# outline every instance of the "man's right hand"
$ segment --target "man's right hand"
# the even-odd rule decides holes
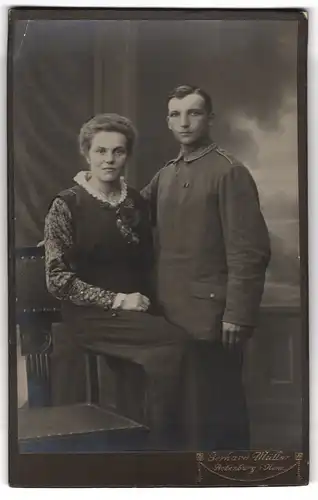
[[[150,302],[150,300],[145,296],[137,292],[136,293],[126,294],[126,295],[122,302],[120,306],[120,309],[124,310],[135,311],[145,312],[149,308]]]

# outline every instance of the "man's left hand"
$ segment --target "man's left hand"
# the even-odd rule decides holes
[[[226,322],[222,322],[222,342],[224,347],[231,348],[235,346],[241,345],[245,343],[251,335],[253,330],[251,327],[242,326]]]

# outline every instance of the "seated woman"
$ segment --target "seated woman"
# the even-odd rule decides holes
[[[89,165],[89,171],[80,171],[74,179],[76,185],[58,194],[51,204],[45,223],[45,247],[47,288],[54,296],[62,301],[62,314],[70,333],[78,344],[96,352],[109,354],[130,360],[142,366],[146,375],[147,385],[147,420],[151,429],[152,445],[157,449],[164,445],[164,431],[172,421],[180,372],[180,367],[187,343],[187,334],[182,330],[168,323],[157,311],[150,284],[150,277],[153,260],[152,238],[147,205],[138,192],[126,185],[123,175],[134,146],[135,132],[129,119],[115,114],[102,114],[95,117],[83,125],[79,137],[80,150]]]

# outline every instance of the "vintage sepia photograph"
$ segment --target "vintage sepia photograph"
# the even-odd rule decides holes
[[[10,376],[10,423],[11,483],[22,486],[159,485],[305,484],[308,480],[308,392],[306,81],[307,13],[299,11],[138,10],[13,8],[9,13],[8,90],[8,133],[10,308],[9,358]],[[102,475],[103,462],[113,467],[111,475]],[[80,476],[89,463],[90,474]]]

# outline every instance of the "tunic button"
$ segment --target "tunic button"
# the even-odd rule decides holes
[[[214,292],[213,294],[212,292],[210,295],[210,298],[214,298],[215,296]]]

